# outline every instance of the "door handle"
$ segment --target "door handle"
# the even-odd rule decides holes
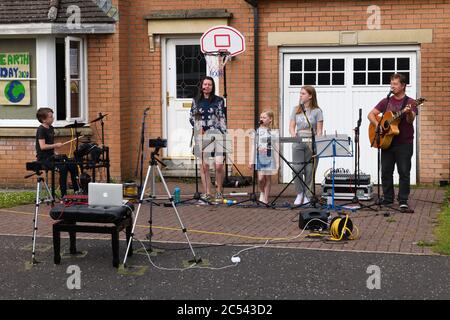
[[[170,95],[169,91],[166,91],[166,106],[169,107],[170,103],[170,99],[175,97],[171,96]]]

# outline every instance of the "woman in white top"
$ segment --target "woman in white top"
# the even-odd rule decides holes
[[[295,107],[291,115],[289,130],[292,137],[299,137],[304,138],[302,142],[297,143],[293,143],[293,161],[292,166],[296,172],[302,170],[299,176],[304,182],[304,185],[297,176],[293,183],[297,194],[294,204],[297,205],[308,203],[312,195],[311,191],[314,186],[314,181],[312,181],[313,172],[317,167],[317,158],[312,162],[311,131],[311,125],[316,136],[321,136],[323,131],[323,114],[317,103],[317,96],[315,88],[311,86],[302,86],[300,93],[300,98],[299,105]],[[302,104],[305,110],[307,119],[302,109]]]

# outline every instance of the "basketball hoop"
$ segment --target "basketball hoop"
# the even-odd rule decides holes
[[[202,36],[200,40],[201,50],[204,54],[210,77],[224,77],[224,68],[227,63],[232,57],[242,53],[245,51],[245,39],[239,31],[229,26],[219,25],[221,26],[215,26],[207,30]]]
[[[224,73],[224,69],[226,64],[231,58],[231,57],[230,53],[226,50],[219,50],[221,51],[211,52],[205,52],[204,55],[206,62],[207,67],[209,72],[209,76],[214,77],[212,78],[219,77],[223,77]]]

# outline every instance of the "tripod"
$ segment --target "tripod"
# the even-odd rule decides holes
[[[42,171],[36,169],[35,173],[25,176],[26,179],[34,175],[37,175],[36,192],[35,209],[35,213],[33,219],[33,223],[32,246],[32,257],[31,264],[34,265],[39,263],[35,258],[36,241],[38,226],[38,216],[39,212],[40,204],[45,203],[51,203],[52,207],[54,204],[54,198],[45,180],[42,176]],[[46,198],[40,198],[40,194],[44,187],[47,194]]]
[[[360,146],[359,142],[360,132],[359,128],[360,128],[362,120],[362,110],[360,107],[359,112],[359,118],[357,122],[357,126],[354,128],[355,136],[355,156],[354,179],[354,196],[351,202],[347,203],[341,205],[342,207],[349,204],[358,204],[359,207],[357,209],[367,208],[373,211],[378,211],[371,207],[376,204],[367,205],[363,204],[359,199],[357,195],[358,187],[360,184]]]
[[[149,236],[150,246],[150,250],[152,250],[151,246],[152,230],[152,208],[153,200],[155,197],[155,169],[159,176],[167,194],[169,200],[174,210],[176,215],[182,231],[184,234],[189,245],[191,251],[193,255],[194,259],[189,261],[196,264],[201,263],[202,259],[197,257],[187,234],[187,230],[183,224],[175,204],[174,199],[169,190],[167,186],[166,182],[158,165],[158,163],[164,165],[160,160],[156,158],[158,154],[161,147],[157,146],[151,154],[151,158],[149,166],[147,172],[144,184],[141,189],[141,193],[138,208],[135,216],[130,238],[124,259],[123,265],[126,266],[126,261],[131,244],[134,237],[134,232],[138,219],[141,207],[144,201],[144,196],[147,184],[150,177],[151,183],[150,208],[150,217],[149,224],[150,231]]]

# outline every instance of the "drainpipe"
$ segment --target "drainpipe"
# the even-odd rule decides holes
[[[259,42],[259,21],[258,4],[258,0],[244,0],[253,7],[254,24],[253,34],[254,38],[254,125],[255,131],[259,126],[259,97],[258,93],[259,77],[259,56],[258,52]]]
[[[259,57],[258,53],[259,41],[259,27],[258,0],[246,0],[244,1],[251,5],[253,9],[254,23],[253,35],[254,37],[254,125],[255,133],[259,126],[259,97],[258,93],[259,73]],[[253,167],[253,171],[252,192],[250,195],[250,200],[257,203],[256,190],[256,181],[257,177],[256,170],[256,163]]]

